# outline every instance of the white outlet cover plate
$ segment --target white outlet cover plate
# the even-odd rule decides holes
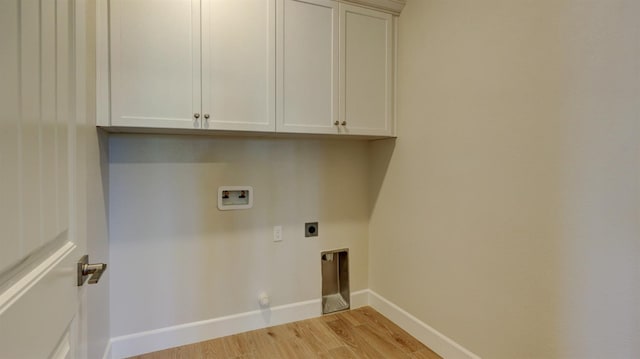
[[[278,242],[282,241],[282,226],[274,226],[273,229],[273,240],[274,242]]]
[[[249,186],[222,186],[218,188],[218,210],[229,210],[248,209],[253,207],[253,200],[254,194],[253,187]]]

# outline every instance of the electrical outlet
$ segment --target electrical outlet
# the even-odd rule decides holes
[[[274,226],[273,229],[273,241],[276,242],[282,241],[282,226]]]

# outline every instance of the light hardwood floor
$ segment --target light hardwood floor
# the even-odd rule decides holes
[[[353,310],[341,312],[312,319],[262,329],[138,356],[133,358],[137,359],[220,358],[264,358],[268,359],[285,358],[378,358],[443,359],[382,315],[370,307],[364,307]]]

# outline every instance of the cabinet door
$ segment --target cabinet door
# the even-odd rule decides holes
[[[283,5],[279,10],[278,18],[283,20],[279,23],[278,44],[278,106],[277,131],[297,133],[338,133],[338,127],[334,123],[338,118],[338,6],[336,2],[324,0],[284,0]]]
[[[275,0],[202,0],[202,84],[203,128],[230,130],[261,131],[275,131]]]
[[[200,111],[200,0],[110,0],[111,49],[111,126],[175,128],[198,128],[201,124],[194,114]]]
[[[372,10],[349,5],[340,4],[340,41],[340,90],[341,94],[340,113],[341,130],[345,133],[356,135],[371,135],[390,136],[394,135],[393,110],[393,30],[392,15]]]

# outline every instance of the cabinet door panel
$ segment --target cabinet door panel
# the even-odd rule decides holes
[[[284,5],[280,12],[282,22],[279,31],[279,76],[278,117],[277,128],[278,132],[310,133],[338,133],[338,127],[333,124],[338,118],[338,13],[337,3],[323,0],[284,0]]]
[[[194,113],[200,112],[200,0],[110,0],[111,21],[111,98],[112,104],[111,125],[118,126],[179,128],[199,128],[199,121],[194,119]]]
[[[203,113],[210,117],[203,122],[203,128],[230,130],[275,131],[275,0],[205,0],[202,5],[202,96]]]
[[[391,15],[377,11],[341,4],[341,64],[340,68],[341,100],[341,122],[345,121],[344,131],[349,134],[362,135],[379,135],[388,136],[393,134],[392,110],[393,30]]]

